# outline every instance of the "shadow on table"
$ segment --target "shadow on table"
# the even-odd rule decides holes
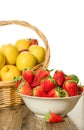
[[[46,123],[44,119],[40,118],[39,118],[35,116],[33,116],[35,115],[31,112],[30,111],[26,119],[24,119],[22,127],[22,130],[78,130],[78,129],[74,123],[71,119],[71,118],[67,116],[63,118],[65,120],[63,122],[59,123],[51,123],[53,124],[49,123]]]

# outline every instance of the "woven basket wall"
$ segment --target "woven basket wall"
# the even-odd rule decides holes
[[[0,108],[15,106],[19,105],[24,103],[20,96],[16,93],[15,83],[12,81],[0,81]],[[0,26],[4,26],[13,24],[16,25],[25,26],[23,27],[29,28],[35,32],[41,39],[43,42],[45,46],[46,53],[44,62],[41,62],[43,63],[37,65],[33,68],[32,69],[36,71],[39,67],[48,67],[49,62],[50,58],[50,51],[48,42],[44,34],[38,29],[34,26],[27,22],[23,21],[13,20],[9,20],[11,21],[0,21]]]

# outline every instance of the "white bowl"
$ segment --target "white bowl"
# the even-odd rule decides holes
[[[40,98],[42,97],[27,96],[23,94],[18,93],[22,98],[23,99],[25,104],[35,115],[39,117],[43,117],[44,119],[44,115],[49,112],[53,112],[58,114],[62,116],[63,117],[67,115],[75,106],[78,101],[83,94],[77,96],[69,97],[53,98],[42,98],[44,97]]]

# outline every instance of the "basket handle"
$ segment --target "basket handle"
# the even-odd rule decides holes
[[[48,67],[49,62],[50,58],[50,51],[49,47],[48,42],[44,34],[38,29],[34,26],[29,23],[24,21],[14,20],[10,20],[8,21],[0,21],[0,26],[8,25],[13,24],[21,25],[22,26],[27,27],[31,29],[36,32],[39,37],[40,37],[43,42],[44,42],[46,51],[45,60],[43,63],[39,64],[37,66],[36,65],[34,69],[38,67],[36,66],[41,67],[39,66]]]

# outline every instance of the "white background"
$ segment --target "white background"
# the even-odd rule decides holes
[[[0,0],[0,20],[20,20],[27,21],[32,24],[34,25],[43,32],[46,36],[48,40],[51,52],[50,63],[49,67],[52,68],[56,69],[60,69],[64,70],[65,73],[74,73],[78,75],[82,83],[84,83],[84,77],[83,75],[84,71],[83,67],[84,65],[83,61],[84,53],[83,49],[84,39],[84,5],[83,0],[37,0],[19,0],[15,1],[9,0]],[[6,38],[10,43],[12,37],[12,33],[15,37],[15,33],[17,35],[15,32],[17,30],[13,30],[11,31],[15,31],[8,34],[9,32],[6,31],[5,36],[4,36],[2,28],[1,29],[0,34],[2,34],[0,39],[3,37],[4,38],[3,42],[6,42]],[[1,40],[0,40],[0,44],[3,44]]]
[[[21,20],[26,21],[37,27],[39,29],[45,34],[48,40],[51,52],[50,62],[49,67],[51,69],[61,69],[66,73],[68,74],[73,73],[78,75],[81,83],[84,84],[84,0],[0,0],[0,20]],[[11,42],[21,36],[24,37],[27,35],[26,31],[23,32],[22,29],[17,32],[17,28],[13,30],[9,29],[4,30],[1,26],[0,28],[0,45],[7,42]],[[81,107],[81,102],[82,104],[83,100],[79,100],[81,101],[77,104],[77,106],[72,112],[72,116],[74,120],[75,121],[75,116],[73,115],[78,115],[78,122],[75,122],[80,128],[84,128],[83,126],[83,122],[79,122],[83,120],[83,116],[77,113],[80,110],[82,112],[84,111],[84,107]]]
[[[80,79],[81,83],[84,83],[84,57],[84,50],[83,46],[84,42],[84,1],[82,0],[15,0],[0,0],[0,20],[21,20],[26,21],[37,27],[39,29],[45,34],[48,40],[51,52],[51,54],[49,68],[60,69],[64,71],[66,73],[74,73],[78,75]],[[11,39],[13,39],[13,33],[17,30],[11,31],[10,35],[6,30],[3,35],[3,30],[1,26],[0,33],[0,45],[6,42],[11,42]],[[19,36],[15,36],[14,34],[14,39],[15,37],[17,38]]]

